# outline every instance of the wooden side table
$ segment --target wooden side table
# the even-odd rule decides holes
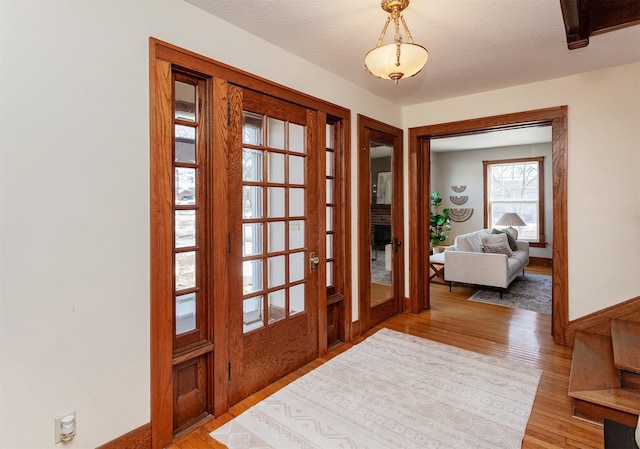
[[[429,278],[431,282],[435,282],[449,285],[444,276],[445,268],[444,252],[429,255],[429,260],[430,274]]]

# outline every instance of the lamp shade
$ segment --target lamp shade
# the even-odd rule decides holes
[[[419,73],[426,64],[429,54],[425,47],[412,43],[402,43],[400,46],[400,56],[399,60],[400,64],[396,65],[398,60],[397,53],[397,45],[393,43],[374,48],[365,55],[365,64],[369,72],[378,78],[389,79],[396,81],[402,78],[406,78],[411,77]]]
[[[505,213],[496,223],[496,225],[501,226],[508,226],[507,231],[511,233],[514,239],[518,240],[518,230],[512,226],[526,226],[526,224],[517,213],[513,212],[511,213]]]
[[[505,213],[496,223],[496,225],[503,226],[526,226],[526,224],[517,213],[514,212],[510,213]]]

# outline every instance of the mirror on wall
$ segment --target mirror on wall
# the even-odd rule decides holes
[[[364,330],[401,311],[403,295],[403,256],[402,175],[402,130],[364,117],[359,116],[359,129],[358,146],[363,149],[358,154],[358,242],[358,262],[360,269],[358,273],[359,292],[363,300],[359,303]]]
[[[370,148],[370,206],[371,242],[371,284],[370,307],[375,307],[393,299],[393,286],[392,267],[393,261],[392,232],[392,192],[393,181],[392,174],[392,147],[387,144],[371,140],[369,144]]]

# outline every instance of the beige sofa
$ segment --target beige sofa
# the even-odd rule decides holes
[[[529,263],[529,243],[525,241],[514,241],[518,249],[507,251],[510,255],[499,252],[505,244],[508,248],[508,242],[506,234],[492,234],[492,230],[487,229],[457,236],[453,245],[444,252],[444,260],[445,268],[444,273],[445,279],[451,286],[452,282],[465,283],[506,289],[517,276],[521,271],[524,276],[524,269]],[[497,252],[484,252],[488,250]]]

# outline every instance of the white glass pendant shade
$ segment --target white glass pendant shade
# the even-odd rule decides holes
[[[412,77],[421,71],[425,66],[429,56],[428,50],[420,45],[412,43],[402,43],[400,46],[400,56],[399,60],[400,64],[396,65],[398,61],[397,52],[397,45],[394,43],[389,44],[377,47],[367,53],[365,57],[365,64],[369,72],[376,77],[397,81],[402,78]]]

